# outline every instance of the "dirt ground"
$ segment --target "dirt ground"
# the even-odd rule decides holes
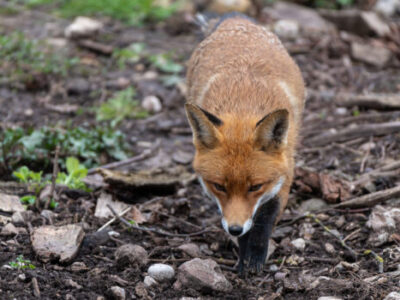
[[[400,291],[400,276],[387,275],[400,269],[400,236],[395,234],[379,247],[370,242],[371,229],[366,224],[374,207],[333,208],[342,201],[371,193],[368,184],[373,184],[375,191],[390,189],[400,184],[400,173],[383,174],[358,183],[365,175],[400,159],[400,135],[398,130],[347,134],[353,129],[400,121],[400,109],[378,109],[357,105],[346,107],[337,102],[341,94],[359,95],[365,93],[396,94],[399,101],[400,85],[399,40],[369,36],[360,37],[346,32],[336,31],[315,36],[302,35],[295,39],[281,39],[302,71],[308,91],[300,143],[298,147],[296,178],[292,188],[289,205],[272,238],[277,246],[261,274],[239,277],[234,268],[237,258],[238,248],[221,227],[216,205],[204,196],[197,181],[191,181],[163,194],[145,192],[141,195],[120,195],[115,187],[102,187],[90,193],[73,195],[64,192],[50,221],[33,208],[34,214],[30,224],[33,228],[50,223],[54,225],[79,224],[84,228],[85,237],[78,253],[71,263],[63,264],[54,261],[44,262],[35,256],[28,231],[14,236],[0,235],[0,266],[4,266],[21,254],[37,267],[33,270],[18,270],[0,267],[0,299],[32,299],[35,293],[32,278],[36,279],[41,299],[90,299],[113,298],[109,288],[116,285],[124,288],[128,299],[178,299],[185,296],[203,299],[316,299],[322,296],[335,296],[345,299],[383,299],[389,292]],[[80,58],[82,64],[65,78],[42,76],[29,85],[13,82],[0,82],[0,123],[3,128],[16,127],[69,126],[90,126],[97,122],[90,108],[101,103],[122,86],[115,82],[123,80],[136,87],[139,99],[154,94],[162,100],[162,111],[145,119],[125,119],[118,127],[124,132],[133,156],[151,148],[153,152],[145,158],[122,168],[126,171],[139,170],[157,167],[168,168],[181,165],[189,172],[193,172],[189,162],[193,150],[191,134],[184,112],[184,85],[180,84],[167,87],[162,84],[160,71],[145,63],[138,63],[119,70],[111,56],[79,46],[77,42],[66,40],[61,50]],[[150,264],[157,262],[169,264],[177,270],[180,265],[192,258],[177,247],[190,242],[199,246],[203,258],[208,257],[216,260],[233,288],[230,292],[200,291],[190,288],[174,289],[171,281],[146,288],[143,281]],[[145,42],[151,54],[173,51],[179,62],[184,63],[199,41],[198,29],[189,26],[184,32],[176,34],[170,29],[178,26],[171,21],[155,26],[135,28],[104,18],[105,29],[95,38],[98,42],[115,47],[123,47],[135,42]],[[107,220],[94,217],[96,202],[104,190],[116,193],[120,200],[134,204],[147,219],[143,225],[185,235],[206,228],[214,229],[199,236],[171,237],[130,229],[118,220],[108,227],[120,235],[112,236],[96,232]],[[64,28],[71,22],[39,10],[22,10],[16,15],[0,17],[0,31],[4,34],[19,30],[29,38],[46,39],[62,38]],[[380,44],[391,45],[392,58],[384,67],[373,66],[353,59],[350,47],[355,40],[370,45]],[[128,243],[141,245],[150,255],[146,266],[118,266],[114,256],[117,247]],[[303,217],[304,204],[315,198],[324,199],[314,216]],[[393,197],[381,205],[385,207],[400,207],[399,197]],[[305,240],[305,250],[296,249],[290,242],[299,238]],[[379,261],[372,255],[364,254],[367,249],[383,258],[383,273],[379,273]],[[66,110],[66,104],[88,109],[80,113]],[[340,239],[331,234],[335,229],[345,241],[348,248],[343,246]],[[400,17],[390,22],[399,31]],[[3,174],[2,180],[10,180],[9,174]],[[84,268],[76,268],[76,262],[83,263]],[[337,194],[338,185],[345,190]],[[349,248],[358,254],[355,258]]]

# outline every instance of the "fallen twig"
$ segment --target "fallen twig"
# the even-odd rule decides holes
[[[108,45],[93,41],[94,40],[80,40],[79,42],[78,40],[78,45],[83,48],[85,48],[95,52],[98,53],[105,55],[110,55],[113,53],[114,49],[114,47],[110,45]]]
[[[390,122],[374,124],[367,124],[359,125],[355,127],[349,128],[335,132],[328,131],[328,133],[321,134],[309,139],[307,142],[308,144],[316,146],[323,146],[330,143],[347,141],[355,138],[369,136],[380,135],[384,135],[394,133],[400,131],[400,121],[396,121],[394,122]]]
[[[105,229],[106,228],[118,219],[117,217],[114,217],[108,221],[102,226],[96,231],[99,232]],[[117,215],[121,217],[124,215],[128,212],[129,212],[132,207],[130,206],[128,207]]]
[[[115,169],[120,167],[125,166],[144,159],[151,155],[155,149],[159,146],[160,142],[161,141],[157,140],[154,146],[149,149],[144,150],[142,153],[136,156],[127,159],[122,161],[119,161],[107,164],[99,167],[93,168],[88,170],[88,175],[94,174],[95,173],[100,169]]]
[[[392,198],[400,196],[400,186],[393,188],[369,194],[346,201],[337,204],[332,206],[334,208],[355,208],[368,207],[373,206],[379,203],[383,202]]]
[[[148,232],[152,232],[161,235],[173,237],[189,237],[194,236],[201,235],[205,233],[213,231],[212,229],[206,228],[200,231],[192,233],[184,234],[177,234],[168,232],[154,228],[152,228],[141,226],[134,225],[132,224],[122,217],[120,217],[110,205],[107,205],[107,206],[115,217],[123,223],[129,227],[140,231]]]
[[[50,196],[46,201],[45,205],[45,209],[48,209],[50,204],[51,200],[55,198],[55,192],[56,180],[58,172],[58,159],[60,150],[60,146],[59,148],[58,144],[55,150],[55,155],[53,163],[53,168],[51,185],[50,192]]]
[[[347,107],[359,106],[362,107],[376,109],[400,109],[400,98],[399,94],[371,94],[361,95],[342,93],[337,96],[337,100],[335,102],[337,105]]]

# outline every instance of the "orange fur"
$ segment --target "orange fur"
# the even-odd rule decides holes
[[[196,152],[193,165],[195,170],[204,181],[208,190],[219,200],[223,215],[229,225],[237,224],[243,226],[244,222],[252,217],[253,210],[258,198],[272,189],[282,175],[286,179],[278,194],[281,202],[280,207],[281,213],[286,205],[293,176],[295,147],[304,103],[304,86],[301,74],[297,66],[274,34],[246,19],[237,17],[226,20],[196,48],[188,64],[187,82],[188,86],[187,114],[194,133],[194,141]],[[274,132],[274,118],[279,121],[284,120],[284,115],[270,115],[260,126],[256,124],[266,116],[279,110],[286,110],[289,127],[281,142],[274,144],[273,139],[280,132]],[[222,121],[222,125],[214,125],[198,107],[210,113]],[[258,191],[250,192],[249,187],[259,184],[263,185]],[[216,188],[215,183],[224,187],[226,191],[221,191]]]

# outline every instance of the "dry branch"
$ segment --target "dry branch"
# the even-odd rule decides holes
[[[369,194],[349,200],[332,206],[334,208],[351,208],[370,207],[395,197],[400,197],[400,186],[393,188]]]
[[[391,122],[375,124],[368,124],[360,125],[355,127],[342,130],[335,132],[330,132],[319,135],[309,139],[307,143],[314,146],[323,146],[335,142],[342,142],[350,140],[355,138],[362,137],[378,135],[384,135],[393,133],[400,132],[400,120],[395,122]]]
[[[400,109],[400,94],[373,94],[361,95],[342,93],[337,96],[336,104],[340,106],[349,107],[357,106],[374,109],[379,109],[383,110],[388,109]]]

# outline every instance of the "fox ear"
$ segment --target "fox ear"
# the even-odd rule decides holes
[[[195,142],[199,142],[207,148],[211,149],[215,147],[218,142],[216,134],[216,128],[224,123],[221,120],[212,114],[204,110],[198,106],[190,103],[186,103],[185,108],[188,119],[193,132]]]
[[[271,146],[277,148],[286,143],[287,136],[289,124],[288,113],[287,109],[281,109],[268,114],[263,118],[257,122],[256,126],[255,135],[255,143],[257,147],[264,151]]]

